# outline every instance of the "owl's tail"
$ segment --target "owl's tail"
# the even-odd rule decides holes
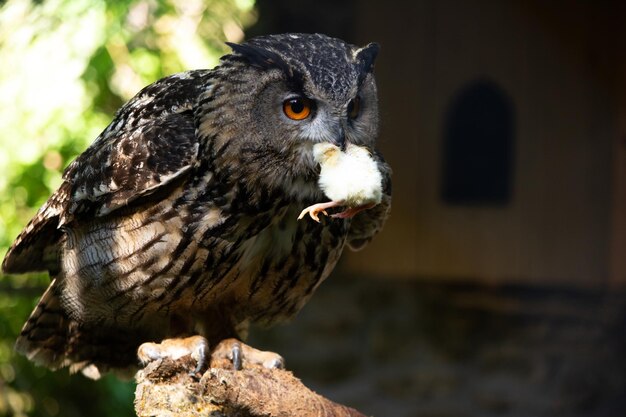
[[[86,376],[93,379],[99,379],[101,372],[110,370],[108,364],[112,363],[114,368],[121,368],[134,365],[136,361],[136,350],[138,342],[132,337],[111,332],[111,329],[87,328],[81,325],[76,321],[69,317],[62,305],[57,281],[55,278],[45,292],[23,327],[15,345],[16,351],[26,356],[29,360],[53,370],[66,367],[73,373],[80,371]],[[125,372],[119,376],[129,376]]]
[[[58,286],[56,278],[48,287],[23,327],[15,345],[15,350],[37,364],[54,370],[66,366],[71,366],[73,371],[81,370],[82,366],[75,366],[68,356],[68,350],[72,328],[78,328],[77,323],[70,318],[62,307],[60,298],[58,294]]]
[[[65,355],[64,351],[68,334],[68,329],[70,320],[62,308],[59,298],[56,294],[56,280],[53,280],[26,322],[16,342],[15,348],[19,353],[23,354],[36,363],[54,369],[60,367]]]

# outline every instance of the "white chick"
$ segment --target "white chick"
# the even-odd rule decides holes
[[[319,203],[308,207],[303,210],[297,219],[301,219],[308,213],[312,219],[319,222],[318,213],[327,214],[325,210],[332,207],[345,206],[347,209],[330,217],[348,218],[365,209],[370,208],[380,203],[382,198],[382,176],[374,159],[366,148],[350,144],[346,145],[346,149],[343,153],[340,148],[327,142],[314,145],[313,154],[315,161],[320,164],[321,170],[318,183],[323,192],[332,201],[325,203]]]

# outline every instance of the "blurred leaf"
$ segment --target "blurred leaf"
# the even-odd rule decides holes
[[[5,253],[15,237],[60,183],[62,170],[107,126],[116,110],[144,86],[168,74],[189,69],[213,67],[226,49],[224,41],[240,41],[245,27],[255,20],[252,0],[123,0],[107,2],[103,0],[48,0],[44,1],[10,0],[0,2],[0,169],[3,174],[0,178],[0,255]],[[38,367],[13,352],[12,346],[20,330],[49,280],[46,274],[2,277],[0,281],[0,415],[29,416],[115,416],[132,415],[133,384],[108,375],[97,383],[80,376],[70,376],[66,370],[54,372]]]

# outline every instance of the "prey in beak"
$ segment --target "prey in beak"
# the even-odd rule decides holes
[[[313,154],[321,169],[318,183],[322,191],[332,201],[311,205],[303,210],[297,219],[301,219],[308,213],[313,220],[319,222],[319,213],[327,215],[326,209],[336,207],[346,207],[343,211],[330,215],[334,218],[351,218],[361,211],[375,206],[381,202],[382,196],[382,176],[376,162],[367,148],[348,143],[344,144],[345,150],[331,143],[324,142],[314,145]]]

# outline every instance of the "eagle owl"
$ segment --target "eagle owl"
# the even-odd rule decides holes
[[[379,48],[375,43],[360,48],[321,34],[284,34],[259,37],[241,44],[228,44],[233,49],[214,69],[189,71],[169,76],[146,87],[118,111],[114,119],[87,150],[66,168],[62,183],[14,242],[1,265],[7,274],[47,270],[53,279],[19,335],[15,348],[33,361],[53,369],[68,367],[73,371],[124,369],[137,364],[137,349],[142,343],[195,335],[204,336],[211,347],[223,339],[244,337],[249,323],[271,324],[294,315],[333,269],[345,245],[360,250],[382,227],[390,207],[390,169],[375,148],[378,125],[377,94],[372,68]],[[362,176],[370,179],[360,191],[350,191]],[[352,182],[338,200],[346,177]],[[308,210],[314,219],[297,219]],[[364,191],[365,198],[348,198]]]

